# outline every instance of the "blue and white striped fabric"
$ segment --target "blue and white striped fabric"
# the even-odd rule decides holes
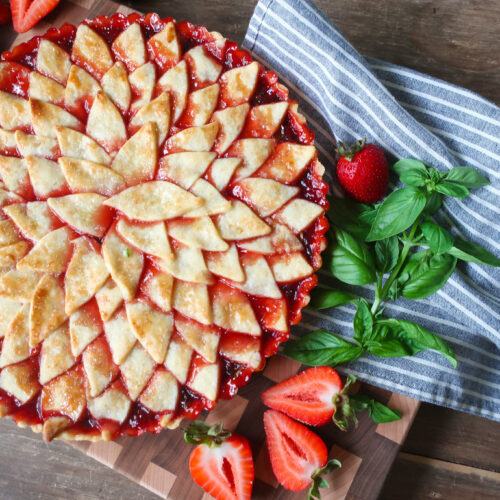
[[[442,170],[464,165],[476,167],[490,179],[491,185],[473,192],[465,201],[447,200],[442,221],[454,234],[470,240],[500,256],[500,108],[470,91],[401,67],[361,57],[331,22],[309,0],[261,0],[255,9],[244,43],[257,59],[273,68],[295,96],[315,133],[321,160],[327,168],[331,190],[340,193],[332,177],[334,163],[333,138],[347,142],[366,137],[397,158],[413,157]],[[443,289],[429,299],[417,302],[400,300],[387,306],[387,315],[414,321],[439,334],[453,346],[458,358],[458,369],[454,370],[443,358],[433,352],[426,352],[412,358],[386,359],[368,357],[346,367],[344,371],[358,375],[364,381],[426,401],[500,420],[500,269],[460,262],[456,271]],[[318,312],[307,309],[294,333],[299,335],[321,327],[348,337],[352,336],[353,305]],[[320,280],[327,284],[332,277],[321,270]]]

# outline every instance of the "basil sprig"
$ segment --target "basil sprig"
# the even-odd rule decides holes
[[[436,335],[419,325],[408,321],[395,319],[387,319],[380,315],[376,318],[371,312],[366,299],[360,299],[353,323],[355,333],[352,342],[324,330],[318,330],[288,343],[283,350],[286,355],[304,364],[315,366],[336,365],[355,360],[367,353],[380,357],[400,357],[413,355],[424,350],[433,350],[441,354],[455,367],[457,366],[455,355],[449,346]]]
[[[373,303],[369,304],[363,297],[356,301],[352,293],[337,289],[319,287],[311,294],[311,306],[320,309],[357,302],[357,310],[353,319],[354,336],[350,341],[324,330],[315,331],[286,345],[285,354],[309,366],[336,365],[355,360],[366,354],[382,357],[397,357],[414,355],[424,350],[437,351],[456,368],[456,358],[450,347],[435,334],[413,322],[383,317],[383,304],[389,300],[396,300],[400,297],[416,300],[428,297],[443,287],[454,271],[458,260],[500,267],[500,259],[482,247],[452,235],[448,230],[440,226],[432,217],[441,207],[444,195],[462,199],[470,194],[469,190],[485,186],[490,182],[476,169],[469,167],[456,167],[446,172],[440,172],[415,159],[405,159],[394,163],[393,169],[405,186],[395,190],[380,204],[364,204],[337,197],[329,197],[331,207],[327,214],[331,222],[330,241],[324,264],[339,281],[352,285],[373,285],[375,292]]]

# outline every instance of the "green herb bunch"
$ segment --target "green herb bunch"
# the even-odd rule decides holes
[[[330,197],[330,209],[327,215],[331,223],[328,248],[324,256],[324,266],[341,282],[353,285],[374,285],[374,301],[370,304],[363,298],[357,298],[347,291],[318,286],[311,295],[311,307],[321,309],[354,302],[358,305],[353,321],[354,334],[352,343],[332,333],[320,329],[286,345],[284,354],[305,364],[316,366],[335,365],[355,360],[367,353],[380,357],[398,357],[414,355],[421,351],[429,349],[439,352],[456,368],[456,357],[451,348],[439,337],[416,323],[384,317],[384,303],[389,300],[395,301],[400,297],[417,300],[428,297],[444,286],[455,269],[458,259],[498,267],[500,260],[488,251],[471,242],[455,237],[431,218],[441,208],[444,195],[460,199],[470,195],[469,189],[486,186],[490,182],[473,167],[456,167],[447,172],[440,172],[413,158],[397,161],[393,168],[405,186],[395,190],[382,202],[377,204],[364,204],[337,197]]]

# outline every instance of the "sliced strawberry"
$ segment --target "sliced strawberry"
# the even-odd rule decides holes
[[[264,424],[270,458],[273,471],[279,482],[287,489],[293,491],[300,491],[310,486],[309,497],[319,496],[318,487],[327,487],[326,481],[320,477],[321,473],[326,473],[341,465],[337,460],[331,460],[327,463],[328,452],[325,443],[305,426],[293,420],[284,414],[274,410],[267,410],[264,415]]]
[[[349,388],[356,380],[355,375],[349,375],[344,385],[336,371],[329,367],[316,367],[304,371],[266,390],[262,395],[262,400],[267,406],[280,411],[301,422],[315,426],[323,425],[332,420],[334,424],[342,430],[347,430],[351,420],[356,427],[358,423],[356,412],[368,410],[369,414],[376,423],[390,422],[401,418],[401,412],[391,409],[363,394],[349,395]]]
[[[329,367],[315,367],[306,370],[266,390],[262,395],[262,400],[267,406],[280,411],[297,420],[307,424],[316,426],[323,425],[331,421],[337,405],[335,401],[342,390],[343,384],[337,372]]]
[[[16,32],[23,33],[29,30],[38,23],[38,21],[44,17],[54,9],[59,4],[60,0],[10,0],[14,28]]]
[[[13,24],[15,31],[20,32],[21,27],[23,18],[26,11],[28,7],[30,0],[10,0],[10,5],[12,16]]]
[[[11,18],[11,14],[9,8],[0,0],[0,24],[4,24],[8,22]]]
[[[192,444],[199,443],[190,455],[189,465],[191,476],[196,483],[217,500],[250,500],[254,477],[254,467],[251,450],[248,440],[243,437],[224,430],[220,424],[211,427],[203,422],[197,420],[185,432],[185,440]]]
[[[20,26],[23,17],[28,5],[29,0],[10,0],[10,6],[11,10],[14,29],[19,32],[17,26]]]

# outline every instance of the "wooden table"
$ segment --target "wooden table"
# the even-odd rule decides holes
[[[359,0],[315,0],[318,4],[349,38],[362,54],[382,59],[416,69],[471,89],[500,104],[500,2],[493,0],[381,0],[374,2]],[[395,499],[499,499],[500,492],[500,424],[440,407],[423,404],[414,424],[386,482],[380,498],[386,500]],[[0,421],[2,440],[0,451],[0,499],[118,499],[155,500],[156,496],[120,475],[63,443],[44,444],[37,435],[16,428],[12,421]],[[174,15],[178,20],[187,19],[218,31],[240,43],[256,1],[239,2],[235,0],[145,0],[127,2],[133,7],[142,11],[155,11],[162,15]],[[0,50],[7,48],[2,43],[2,30],[7,29],[0,26]]]

